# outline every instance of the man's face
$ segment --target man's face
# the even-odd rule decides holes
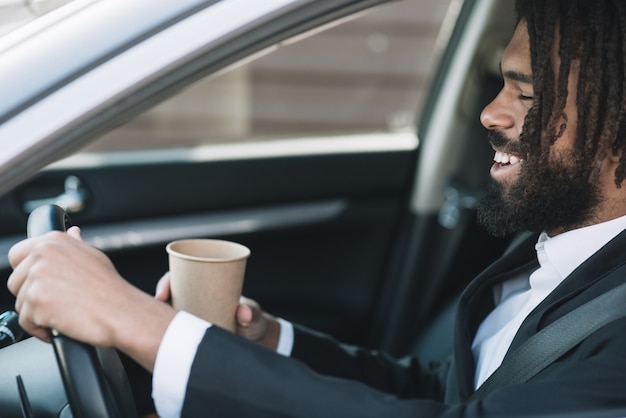
[[[577,121],[576,98],[576,71],[571,72],[569,80],[569,92],[564,111],[565,116],[557,125],[567,121],[567,126],[562,135],[549,150],[549,164],[542,163],[536,156],[528,156],[519,140],[523,130],[525,118],[533,104],[534,94],[529,41],[526,24],[523,20],[518,26],[502,57],[501,69],[504,80],[504,86],[498,95],[481,113],[481,122],[489,131],[489,139],[495,153],[494,164],[491,169],[492,184],[480,203],[478,209],[479,222],[495,235],[499,236],[522,231],[546,231],[555,234],[584,225],[590,221],[594,210],[600,200],[600,191],[597,185],[592,185],[583,174],[586,166],[573,150]],[[553,47],[552,60],[558,66],[557,48]],[[540,141],[540,138],[528,138],[532,141]]]

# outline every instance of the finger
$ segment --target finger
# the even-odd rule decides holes
[[[243,309],[242,311],[244,323],[249,324],[255,323],[259,321],[262,315],[262,310],[259,304],[254,300],[248,298],[244,296],[240,296],[239,306],[244,306],[248,309]]]
[[[170,273],[166,272],[157,283],[155,294],[155,298],[164,302],[168,301],[170,297]]]
[[[30,317],[28,309],[24,309],[26,310],[20,314],[19,319],[19,324],[22,329],[29,334],[46,342],[51,342],[51,338],[50,331],[48,328],[37,325]]]
[[[83,241],[80,228],[77,226],[72,226],[67,230],[67,234],[73,238],[79,240],[79,241]]]
[[[14,282],[7,282],[7,286],[10,292],[15,296],[14,307],[15,311],[19,313],[22,312],[22,308],[24,301],[25,296],[24,296],[27,292],[28,285],[25,279],[19,279],[22,283],[16,284],[17,280]],[[9,280],[14,276],[12,275]]]
[[[7,286],[10,292],[15,295],[15,301],[14,303],[15,311],[19,313],[22,312],[23,308],[24,301],[28,292],[29,282],[27,281],[25,276],[21,277],[15,278],[15,281],[11,281],[16,277],[12,274],[9,279]]]
[[[17,296],[20,291],[23,287],[25,283],[27,278],[27,274],[30,269],[33,262],[32,258],[26,258],[22,259],[19,263],[15,265],[13,270],[9,276],[7,280],[7,288],[13,295]]]
[[[39,339],[45,342],[50,343],[52,342],[52,338],[49,329],[40,327],[38,327],[28,331],[24,330],[30,335]]]
[[[10,264],[14,268],[30,255],[37,246],[42,243],[50,243],[65,239],[66,234],[59,231],[51,231],[39,237],[25,239],[13,245],[8,252],[8,256]]]
[[[236,313],[236,317],[238,325],[244,327],[248,327],[252,323],[253,319],[253,310],[249,306],[244,304],[240,304],[237,309]]]
[[[7,281],[7,287],[15,296],[19,292],[23,284],[28,278],[36,264],[40,262],[51,255],[46,256],[46,254],[52,251],[56,246],[54,242],[60,240],[67,239],[65,234],[57,231],[53,231],[43,236],[24,240],[14,245],[9,251],[9,260],[14,270]]]
[[[17,265],[18,265],[27,257],[31,250],[36,240],[34,239],[27,239],[19,242],[13,245],[10,249],[8,253],[8,257],[11,267],[15,269]]]
[[[237,324],[236,333],[245,338],[254,341],[258,341],[263,338],[267,331],[267,321],[263,319],[262,311],[257,303],[252,300],[243,298],[240,302],[244,302],[238,306],[236,313],[237,319]]]

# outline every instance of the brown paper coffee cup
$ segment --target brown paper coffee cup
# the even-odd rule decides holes
[[[235,315],[242,289],[247,259],[251,251],[246,247],[237,243],[228,241],[211,239],[189,239],[170,242],[165,248],[169,256],[169,262],[171,286],[171,299],[172,305],[175,309],[189,312],[214,324],[231,331],[235,331],[236,321]]]

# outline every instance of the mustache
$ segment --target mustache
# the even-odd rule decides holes
[[[518,141],[515,141],[508,138],[500,131],[488,131],[487,135],[487,139],[491,146],[499,150],[512,154],[521,155],[525,155],[522,144]]]

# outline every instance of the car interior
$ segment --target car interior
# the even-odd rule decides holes
[[[438,33],[444,42],[413,130],[393,133],[398,138],[413,137],[415,142],[379,151],[361,147],[306,152],[304,138],[287,145],[284,132],[267,142],[281,152],[232,155],[234,151],[248,150],[245,145],[206,147],[206,155],[184,153],[174,149],[153,153],[141,160],[119,151],[94,156],[101,141],[85,142],[83,152],[51,165],[0,197],[0,266],[1,276],[6,279],[12,272],[5,255],[12,244],[25,236],[29,210],[62,195],[65,204],[78,203],[78,209],[68,213],[72,223],[80,226],[86,240],[106,252],[122,276],[151,294],[158,279],[168,270],[165,243],[182,237],[206,237],[226,239],[242,243],[251,249],[244,285],[244,295],[258,301],[266,311],[299,324],[331,334],[341,341],[384,350],[398,356],[416,354],[424,361],[440,361],[451,353],[455,301],[472,278],[505,250],[511,238],[492,238],[475,223],[475,204],[487,182],[493,153],[485,138],[485,130],[479,123],[479,114],[501,87],[499,58],[514,28],[513,0],[451,0],[447,23]],[[0,361],[19,363],[34,346],[13,346],[0,350]],[[13,310],[13,297],[5,290],[0,292],[0,312]],[[366,132],[338,144],[359,144],[378,133]],[[13,378],[5,378],[8,372],[0,377],[0,389],[15,385]],[[56,385],[42,379],[40,383],[25,381],[27,387]],[[157,95],[150,104],[142,103],[141,108],[156,106],[165,95]],[[302,97],[314,100],[315,83]],[[271,88],[290,80],[283,75]],[[224,151],[226,156],[211,154],[211,149]],[[255,62],[269,67],[264,57]],[[341,24],[327,29],[342,31]],[[269,78],[267,70],[256,75]],[[50,379],[59,386],[58,375]],[[302,45],[315,35],[301,39]],[[120,130],[109,134],[120,138]]]

